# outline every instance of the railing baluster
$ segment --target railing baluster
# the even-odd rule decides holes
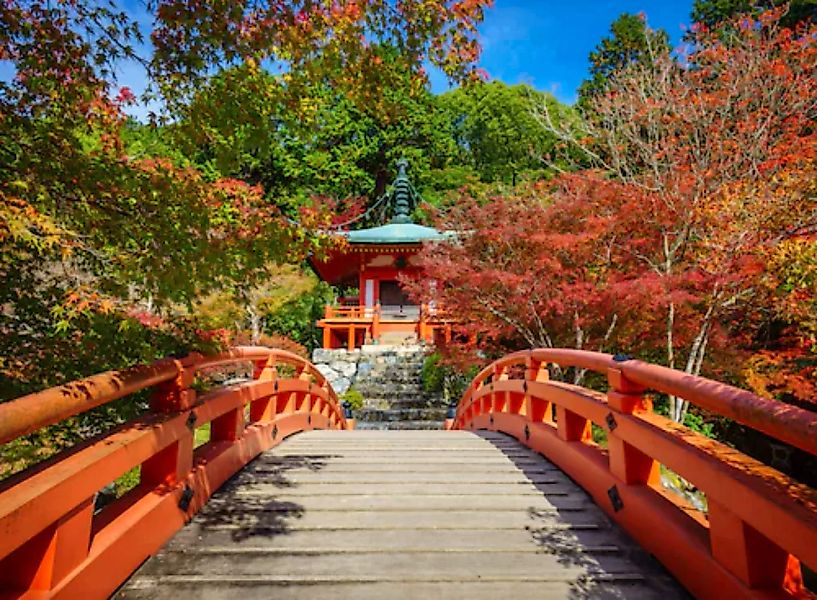
[[[660,481],[659,464],[651,457],[620,438],[614,428],[608,431],[608,442],[610,469],[614,476],[627,484],[635,484],[658,485]],[[652,402],[644,396],[644,388],[628,380],[619,369],[610,368],[607,373],[610,389],[607,394],[608,403],[611,413],[614,426],[616,416],[620,414],[625,415],[640,411],[652,411]]]
[[[800,575],[799,563],[783,549],[738,517],[727,507],[710,499],[708,505],[710,543],[713,557],[728,570],[751,588],[798,587]]]
[[[229,411],[213,420],[211,423],[211,441],[235,441],[241,437],[245,426],[244,406],[240,406]]]
[[[50,591],[66,576],[87,558],[91,540],[95,498],[91,497],[46,529],[38,534],[0,562],[0,589],[11,591],[15,590]]]
[[[591,439],[591,429],[589,420],[582,416],[557,404],[557,433],[560,439],[564,441],[578,441],[582,442]]]
[[[186,431],[179,439],[155,454],[141,465],[140,482],[149,484],[154,487],[163,486],[171,486],[183,480],[192,468],[193,456],[193,431]]]

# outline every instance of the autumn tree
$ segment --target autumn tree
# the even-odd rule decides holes
[[[428,279],[404,282],[408,290],[420,301],[435,301],[444,310],[449,309],[460,322],[458,334],[465,340],[475,341],[480,349],[493,356],[521,348],[552,347],[604,350],[616,330],[619,314],[610,284],[609,240],[604,238],[603,219],[584,208],[583,203],[553,202],[550,187],[540,183],[521,187],[517,196],[496,197],[480,203],[468,197],[438,217],[437,228],[461,232],[456,243],[444,243],[425,246],[421,256]],[[582,373],[576,373],[575,380],[580,380]]]
[[[813,0],[695,0],[691,15],[693,22],[710,29],[716,28],[721,25],[732,23],[737,16],[742,15],[756,17],[763,12],[781,6],[786,6],[787,10],[781,19],[781,26],[793,28],[802,23],[817,22],[817,1]]]
[[[666,53],[669,49],[669,35],[662,29],[655,30],[649,27],[643,14],[637,15],[623,13],[612,23],[609,36],[604,38],[589,55],[590,69],[590,79],[583,82],[579,88],[579,106],[586,107],[591,98],[606,91],[608,84],[616,73],[635,63],[646,65],[651,64],[656,57]]]
[[[401,47],[400,60],[419,89],[426,79],[420,67],[426,59],[441,66],[452,78],[468,78],[478,53],[474,30],[483,13],[484,1],[335,2],[297,1],[226,5],[172,0],[147,3],[156,18],[153,31],[145,31],[122,9],[86,0],[33,3],[12,0],[0,6],[0,58],[13,65],[14,77],[0,83],[0,147],[0,268],[3,396],[8,390],[47,385],[64,377],[145,360],[145,353],[101,354],[107,364],[77,363],[45,373],[36,365],[47,364],[61,348],[82,346],[92,328],[100,349],[124,327],[168,328],[167,344],[158,344],[153,353],[178,352],[197,334],[195,325],[174,333],[167,317],[177,305],[187,305],[209,290],[262,277],[268,262],[294,260],[323,240],[317,232],[323,216],[312,211],[300,221],[314,230],[294,228],[257,184],[202,171],[188,156],[162,156],[160,148],[129,145],[134,132],[124,117],[124,108],[136,100],[130,89],[117,87],[114,74],[121,60],[139,60],[147,65],[154,93],[159,94],[170,116],[177,120],[196,91],[230,66],[253,71],[264,61],[286,66],[286,102],[293,103],[303,88],[322,82],[327,71],[346,73],[334,83],[359,102],[373,96],[376,85],[369,86],[379,42]],[[152,57],[139,57],[133,48],[148,34],[155,50]]]
[[[657,321],[643,325],[653,331],[664,330],[665,362],[695,374],[701,370],[709,345],[717,334],[722,319],[735,308],[749,306],[766,253],[789,236],[812,223],[815,217],[811,187],[817,139],[813,126],[817,101],[817,40],[814,27],[796,34],[779,26],[780,11],[762,14],[758,21],[742,20],[735,25],[740,34],[725,41],[715,32],[701,32],[694,53],[681,63],[666,53],[648,65],[635,63],[617,75],[606,93],[593,100],[594,116],[582,139],[564,136],[582,145],[604,169],[635,192],[621,210],[609,233],[618,240],[613,257],[634,286],[655,289],[654,298],[662,298],[663,328]],[[673,418],[682,421],[686,405],[679,401],[672,406]]]

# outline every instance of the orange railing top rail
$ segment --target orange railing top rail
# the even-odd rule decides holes
[[[248,346],[235,348],[220,354],[206,356],[195,353],[181,359],[163,359],[148,365],[141,365],[126,369],[105,372],[31,394],[0,404],[0,444],[4,444],[21,436],[145,389],[175,380],[186,370],[195,373],[205,369],[223,365],[273,359],[277,362],[306,368],[320,386],[326,382],[322,374],[304,358],[286,351],[261,347]]]
[[[680,397],[699,407],[735,421],[807,452],[817,455],[817,413],[777,401],[761,397],[739,388],[665,367],[644,362],[636,359],[618,360],[612,354],[566,349],[537,349],[530,351],[522,351],[507,355],[483,369],[474,379],[475,384],[481,382],[494,374],[497,369],[524,364],[528,359],[544,363],[555,363],[563,367],[575,367],[605,374],[610,369],[620,370],[628,380],[646,389]]]

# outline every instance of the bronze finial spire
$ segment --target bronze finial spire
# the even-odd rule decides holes
[[[409,180],[406,173],[408,162],[405,158],[401,158],[397,163],[398,173],[393,185],[392,196],[393,216],[390,223],[399,224],[404,224],[413,223],[410,213],[412,202],[415,198],[415,193]]]

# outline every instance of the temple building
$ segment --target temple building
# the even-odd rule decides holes
[[[424,274],[418,263],[418,254],[424,242],[441,241],[449,238],[451,234],[414,223],[410,213],[420,198],[406,175],[407,162],[401,159],[398,163],[398,174],[385,200],[391,218],[387,223],[371,228],[338,232],[347,242],[342,248],[331,251],[323,260],[312,259],[312,267],[323,280],[334,286],[358,289],[357,296],[339,299],[337,306],[326,306],[324,318],[317,322],[323,331],[323,347],[355,349],[364,344],[434,343],[451,337],[451,325],[433,304],[420,306],[413,304],[400,286],[399,277],[423,278]]]

